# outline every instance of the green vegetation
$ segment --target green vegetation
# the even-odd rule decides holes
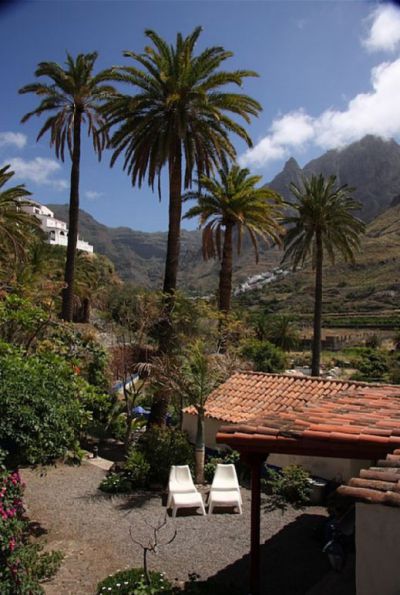
[[[267,478],[262,480],[263,484],[263,489],[267,497],[266,509],[271,511],[275,509],[286,510],[289,505],[296,509],[300,509],[305,507],[309,503],[311,492],[310,475],[301,467],[294,464],[284,468],[280,473],[267,468]]]
[[[138,568],[132,569],[118,572],[100,582],[97,587],[96,595],[102,595],[105,593],[112,595],[154,595],[162,593],[172,593],[172,584],[166,579],[162,573],[149,571],[150,580],[150,584],[147,583],[145,575],[142,569]]]
[[[252,362],[256,371],[273,373],[271,372],[282,372],[285,368],[287,364],[287,359],[283,351],[268,341],[263,341],[254,338],[246,341],[242,348],[242,354]]]

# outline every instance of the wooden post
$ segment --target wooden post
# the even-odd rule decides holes
[[[250,595],[260,595],[261,592],[260,587],[260,509],[261,497],[260,495],[261,485],[260,481],[261,477],[261,465],[266,457],[259,454],[249,457],[249,461],[251,468],[251,537],[250,560]]]

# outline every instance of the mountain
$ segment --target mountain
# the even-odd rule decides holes
[[[357,188],[355,195],[362,204],[361,217],[368,222],[372,221],[376,216],[397,203],[400,192],[400,146],[393,140],[388,141],[372,136],[367,137],[340,150],[330,150],[318,158],[311,161],[302,169],[294,158],[289,159],[282,170],[268,185],[280,193],[286,200],[290,201],[291,195],[289,188],[291,182],[301,183],[301,176],[322,173],[326,175],[335,174],[340,184],[347,184]],[[116,270],[122,279],[144,287],[160,288],[162,284],[166,249],[167,232],[152,233],[136,231],[126,227],[111,228],[98,222],[88,213],[81,211],[80,220],[80,235],[94,246],[95,251],[105,255],[115,264]],[[194,294],[202,294],[215,291],[218,282],[219,262],[213,261],[203,262],[201,254],[201,231],[183,231],[181,241],[181,256],[179,278],[179,286]],[[280,251],[260,245],[260,260],[258,265],[255,264],[251,243],[246,239],[243,244],[241,258],[235,258],[234,269],[234,285],[242,283],[249,277],[271,270],[278,265],[281,257]],[[58,218],[68,221],[68,205],[49,205]]]
[[[106,255],[114,264],[117,272],[122,279],[146,288],[161,288],[164,271],[167,236],[167,232],[143,232],[124,227],[112,228],[98,222],[89,214],[81,209],[79,227],[81,237],[92,244],[96,252]],[[215,291],[217,284],[219,263],[213,260],[204,262],[202,258],[201,245],[201,231],[181,231],[181,253],[179,277],[180,286],[194,294]],[[234,284],[243,282],[247,277],[272,268],[279,262],[279,253],[264,246],[260,246],[260,261],[256,266],[250,242],[245,238],[241,256],[235,260],[234,271]],[[49,204],[48,207],[54,212],[56,217],[64,221],[68,221],[68,205]]]
[[[336,175],[338,184],[347,184],[356,189],[354,193],[355,198],[361,202],[362,206],[360,215],[367,223],[390,206],[393,199],[400,191],[400,145],[394,140],[386,140],[368,134],[361,140],[341,149],[330,150],[321,156],[309,162],[301,169],[292,157],[286,164],[284,168],[268,185],[282,194],[286,200],[291,201],[292,197],[289,188],[290,182],[300,183],[302,174],[307,177],[313,174]]]

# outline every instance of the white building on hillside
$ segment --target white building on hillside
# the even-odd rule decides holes
[[[40,220],[42,229],[46,235],[48,244],[56,245],[67,246],[68,238],[68,231],[67,224],[63,221],[56,219],[53,212],[48,208],[35,201],[29,201],[30,204],[22,207],[24,211],[33,215]],[[93,246],[87,242],[78,238],[77,249],[87,252],[93,253]]]

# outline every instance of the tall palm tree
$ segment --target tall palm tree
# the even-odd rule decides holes
[[[282,199],[278,194],[264,186],[256,188],[256,184],[262,180],[261,176],[251,175],[248,169],[241,169],[237,164],[230,167],[226,163],[219,171],[219,179],[214,179],[204,175],[199,178],[200,193],[190,192],[186,194],[185,200],[197,199],[198,203],[185,214],[185,218],[200,217],[200,225],[203,229],[202,242],[204,260],[218,256],[221,261],[219,284],[219,309],[224,313],[228,313],[231,306],[233,256],[234,230],[237,237],[237,251],[240,255],[243,234],[243,230],[247,231],[253,245],[257,263],[259,258],[258,239],[280,243],[280,236],[283,230],[278,221],[282,205]]]
[[[310,179],[303,178],[301,187],[293,183],[289,186],[296,200],[291,206],[296,211],[295,215],[287,217],[284,222],[290,226],[285,237],[285,248],[284,261],[291,260],[294,271],[300,265],[304,265],[308,258],[311,258],[312,266],[315,271],[315,289],[314,322],[312,350],[312,376],[319,376],[320,368],[321,341],[322,301],[323,267],[325,255],[334,265],[336,252],[340,254],[345,261],[354,262],[354,252],[360,248],[360,235],[365,231],[365,224],[351,213],[360,208],[361,204],[352,197],[354,190],[346,185],[336,186],[336,176],[331,176],[326,179],[321,175],[317,176],[313,175]]]
[[[3,187],[12,177],[15,173],[10,170],[10,166],[7,165],[0,169],[0,268],[9,270],[11,264],[15,269],[17,264],[25,259],[29,249],[40,237],[40,222],[34,216],[23,210],[23,207],[30,204],[28,198],[32,194],[22,185],[15,186],[3,191]]]
[[[128,84],[132,89],[132,95],[120,95],[111,101],[107,108],[110,126],[118,126],[110,141],[114,150],[111,164],[124,152],[124,168],[131,177],[133,185],[141,185],[145,177],[152,188],[157,179],[160,197],[160,177],[164,166],[168,166],[169,188],[169,226],[163,291],[170,295],[174,293],[177,283],[180,241],[180,225],[182,209],[182,185],[186,189],[192,186],[193,169],[199,174],[209,175],[224,160],[235,157],[236,151],[229,137],[230,133],[235,133],[251,147],[251,140],[244,128],[231,118],[230,114],[239,116],[247,122],[261,110],[260,104],[249,96],[224,90],[230,84],[241,86],[244,78],[257,75],[254,71],[238,70],[230,72],[218,69],[222,63],[234,54],[219,47],[210,47],[195,55],[195,45],[202,29],[198,27],[185,38],[178,33],[175,46],[170,45],[153,31],[147,29],[146,34],[153,45],[140,54],[128,51],[123,55],[134,60],[134,65],[115,68],[113,79]]]
[[[103,83],[109,79],[109,70],[102,71],[95,75],[93,71],[98,54],[95,52],[87,54],[78,54],[75,59],[68,53],[65,68],[54,62],[40,62],[35,72],[35,77],[47,77],[48,83],[40,82],[27,85],[19,90],[20,94],[35,93],[41,100],[37,108],[24,116],[21,122],[25,122],[35,115],[49,114],[37,137],[38,141],[46,132],[50,133],[50,145],[55,147],[56,156],[64,161],[66,145],[70,155],[71,163],[68,244],[65,267],[62,307],[62,319],[72,321],[76,249],[79,220],[79,190],[81,143],[81,129],[83,124],[87,124],[88,133],[92,138],[94,150],[100,161],[102,152],[108,143],[108,136],[101,108],[105,101],[115,93],[114,87]]]

